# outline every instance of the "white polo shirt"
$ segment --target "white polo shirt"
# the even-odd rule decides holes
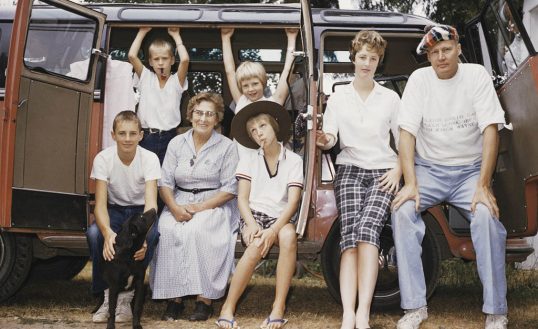
[[[240,159],[236,172],[236,178],[249,180],[251,184],[249,200],[249,204],[251,209],[264,213],[271,217],[278,218],[287,205],[288,201],[288,188],[294,186],[303,189],[303,162],[300,156],[287,149],[279,142],[281,149],[276,174],[271,177],[264,156],[263,149],[258,149],[257,152],[252,152]]]
[[[122,163],[117,153],[117,146],[113,145],[103,150],[97,154],[93,162],[93,166],[91,174],[91,178],[107,182],[108,198],[108,203],[122,206],[145,205],[145,182],[153,180],[157,180],[161,178],[161,170],[159,160],[156,154],[141,147],[137,146],[135,157],[128,167]]]
[[[457,72],[451,79],[439,79],[432,67],[418,69],[409,78],[402,99],[402,107],[398,119],[400,128],[404,129],[416,137],[416,153],[424,159],[434,163],[450,166],[469,165],[482,158],[482,132],[489,124],[498,124],[500,130],[505,122],[504,113],[498,98],[490,76],[483,66],[476,64],[459,64]]]
[[[164,86],[161,90],[159,83],[159,79],[155,73],[144,67],[140,77],[138,87],[141,95],[138,110],[138,114],[143,128],[153,128],[163,130],[170,130],[175,128],[179,125],[181,121],[180,104],[183,91],[188,88],[188,82],[186,78],[185,85],[181,86],[178,79],[177,73],[171,75]]]
[[[390,132],[391,130],[397,144],[399,136],[397,122],[397,116],[400,105],[400,100],[397,93],[375,82],[374,88],[364,102],[353,86],[353,81],[349,84],[341,87],[330,96],[323,118],[323,131],[339,138],[341,151],[337,157],[336,163],[353,165],[365,169],[379,169],[394,168],[397,162],[397,156],[390,146]]]

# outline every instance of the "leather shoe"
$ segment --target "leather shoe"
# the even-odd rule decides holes
[[[211,317],[213,313],[213,309],[212,305],[208,305],[201,301],[196,301],[195,304],[195,308],[193,313],[189,318],[190,321],[205,321],[209,319],[209,317]]]
[[[172,300],[167,301],[167,305],[166,309],[161,318],[161,320],[166,321],[173,321],[179,319],[185,308],[185,306],[183,302],[178,303]]]

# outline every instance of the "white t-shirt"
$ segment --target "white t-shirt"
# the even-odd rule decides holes
[[[263,149],[259,149],[255,152],[249,153],[245,158],[240,158],[236,173],[236,178],[249,180],[251,184],[249,200],[249,204],[251,209],[264,213],[271,217],[278,218],[287,205],[288,201],[288,188],[294,186],[303,188],[303,162],[300,156],[287,149],[280,143],[281,150],[276,175],[271,178],[264,157]]]
[[[397,117],[400,105],[400,99],[397,93],[375,82],[374,88],[364,102],[353,86],[353,81],[349,84],[341,87],[330,96],[323,119],[323,131],[339,138],[341,150],[337,157],[336,163],[353,165],[365,169],[379,169],[394,168],[397,162],[397,156],[390,146],[390,130],[394,137],[397,146],[399,134],[398,135]]]
[[[166,82],[165,86],[161,89],[159,83],[159,79],[155,73],[144,67],[140,79],[138,86],[141,95],[139,104],[138,113],[143,128],[153,128],[163,130],[170,130],[175,128],[179,125],[181,121],[180,104],[183,91],[188,88],[188,83],[186,78],[185,85],[181,86],[178,79],[177,73],[171,75]]]
[[[419,156],[433,163],[451,166],[468,165],[480,159],[482,155],[482,131],[491,124],[499,124],[500,130],[505,122],[504,113],[499,101],[491,79],[484,67],[476,64],[459,64],[458,70],[455,76],[450,79],[439,79],[432,67],[418,69],[409,78],[402,99],[402,106],[398,120],[399,126],[412,134],[416,137],[416,151]]]
[[[234,113],[236,114],[246,106],[252,103],[254,103],[244,95],[242,94],[239,99],[234,109]],[[263,97],[255,101],[273,101],[274,103],[274,99],[271,97],[267,97],[263,96]]]
[[[92,179],[107,181],[108,197],[108,203],[122,206],[145,205],[145,182],[153,180],[157,180],[161,178],[161,170],[158,157],[152,152],[141,147],[137,146],[135,157],[128,167],[122,163],[117,153],[117,146],[115,145],[103,150],[97,154],[93,162],[93,166],[91,174]]]

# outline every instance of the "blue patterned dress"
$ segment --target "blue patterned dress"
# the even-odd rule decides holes
[[[196,213],[190,221],[177,222],[166,206],[159,219],[159,229],[160,237],[152,265],[150,279],[154,299],[165,299],[190,295],[198,295],[210,299],[218,299],[224,295],[226,286],[233,267],[235,246],[237,236],[239,215],[236,198],[219,207]],[[237,149],[231,140],[215,132],[196,155],[191,131],[175,137],[169,144],[162,167],[162,178],[158,185],[173,189],[176,202],[181,205],[201,202],[220,192],[237,193],[237,183],[235,177],[235,172],[238,161]],[[178,190],[176,186],[186,189],[201,188],[218,188],[216,189],[195,194]]]

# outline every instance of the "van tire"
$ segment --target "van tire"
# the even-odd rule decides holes
[[[380,236],[381,244],[381,254],[384,255],[385,266],[379,270],[377,282],[372,302],[372,308],[375,310],[385,311],[399,307],[400,301],[400,293],[397,275],[397,267],[395,255],[395,251],[391,227],[387,224],[384,228]],[[333,225],[328,235],[321,252],[321,262],[324,278],[330,295],[339,303],[341,302],[339,283],[340,249],[339,245],[340,239],[340,222],[338,219]],[[427,299],[431,296],[436,288],[440,273],[441,255],[439,246],[432,232],[427,225],[425,236],[422,245],[423,250],[422,259],[426,282],[427,292]]]
[[[61,280],[69,281],[70,280],[80,273],[87,264],[89,257],[85,256],[56,256],[49,259],[42,259],[36,260],[32,266],[30,273],[29,280],[36,281]]]
[[[0,302],[3,302],[14,295],[22,286],[27,279],[32,263],[32,240],[29,236],[4,232],[0,232]]]

